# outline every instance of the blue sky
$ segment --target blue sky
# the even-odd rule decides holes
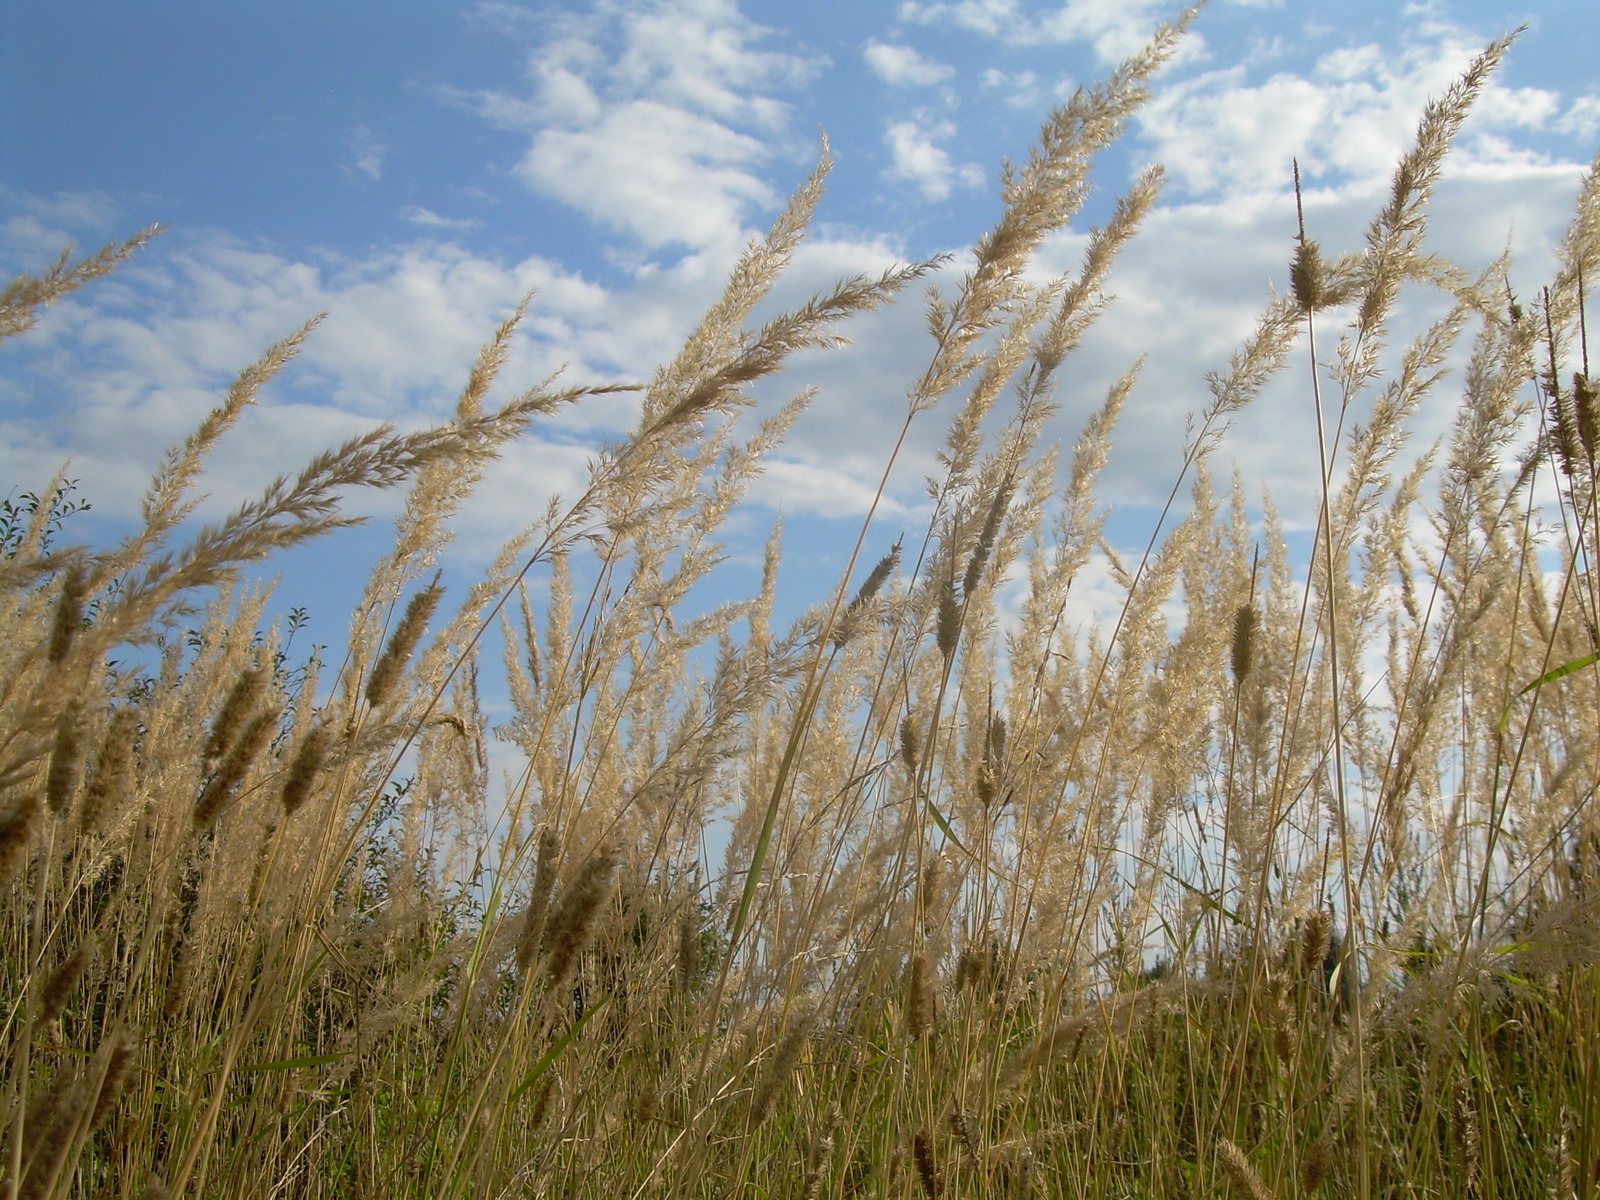
[[[217,511],[329,444],[384,419],[411,426],[445,416],[478,346],[524,292],[539,289],[505,391],[564,366],[573,380],[644,379],[716,293],[741,243],[766,223],[813,163],[825,130],[838,160],[815,232],[782,293],[796,299],[840,275],[966,247],[994,220],[999,161],[1023,155],[1050,106],[1103,73],[1180,7],[1156,0],[918,0],[797,4],[763,0],[580,0],[564,3],[257,0],[0,0],[0,270],[42,267],[71,239],[87,250],[157,221],[174,228],[121,273],[55,308],[30,336],[0,349],[0,492],[39,486],[68,457],[101,535],[125,522],[163,449],[186,434],[243,364],[317,311],[331,316],[218,457],[208,485]],[[1519,288],[1537,287],[1600,137],[1600,10],[1587,3],[1212,0],[1123,146],[1106,160],[1084,221],[1045,249],[1043,268],[1071,266],[1087,230],[1139,167],[1161,161],[1170,172],[1161,207],[1111,278],[1118,300],[1064,379],[1056,437],[1071,439],[1110,381],[1148,354],[1105,481],[1117,538],[1137,545],[1177,468],[1184,420],[1285,272],[1294,227],[1290,159],[1306,171],[1308,221],[1331,253],[1353,249],[1421,112],[1489,38],[1529,25],[1464,132],[1436,206],[1435,247],[1474,267],[1513,244]],[[822,391],[734,529],[736,555],[754,554],[774,513],[785,514],[796,564],[842,563],[927,348],[916,298],[858,325],[851,352],[801,364],[782,391],[815,381]],[[453,568],[469,569],[559,492],[577,486],[594,443],[630,424],[626,400],[589,404],[508,452],[464,516]],[[1315,450],[1301,393],[1284,386],[1244,415],[1219,461],[1272,488],[1291,524],[1309,514]],[[285,600],[345,610],[381,540],[381,526],[289,562]],[[884,512],[881,543],[915,523],[923,482],[944,427],[938,415],[920,429]],[[1445,428],[1449,392],[1418,420],[1423,438]],[[393,501],[352,497],[357,509],[382,515]]]

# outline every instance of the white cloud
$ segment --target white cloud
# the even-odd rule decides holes
[[[435,213],[425,207],[417,206],[407,206],[400,211],[400,217],[407,222],[427,227],[461,230],[473,228],[482,223],[476,218],[450,218]]]
[[[892,156],[891,165],[886,173],[888,178],[916,183],[926,201],[937,202],[948,198],[955,184],[976,188],[984,183],[983,170],[974,164],[954,165],[948,153],[935,143],[955,136],[955,126],[947,120],[930,121],[923,117],[890,122],[883,139]]]
[[[1280,72],[1261,82],[1251,82],[1242,66],[1210,71],[1164,86],[1137,119],[1155,159],[1165,164],[1174,179],[1196,194],[1242,195],[1283,189],[1291,175],[1291,160],[1298,158],[1305,177],[1333,186],[1364,186],[1388,176],[1401,153],[1410,145],[1426,102],[1443,94],[1482,46],[1449,27],[1433,26],[1397,51],[1373,44],[1340,48],[1322,56],[1309,73]],[[1500,131],[1552,128],[1561,111],[1557,94],[1537,87],[1511,89],[1490,81],[1451,154],[1450,169],[1458,171],[1495,164],[1540,165],[1548,160],[1523,148],[1513,148]]]
[[[951,78],[955,69],[946,64],[925,58],[912,47],[883,43],[873,40],[864,48],[863,57],[870,69],[881,79],[893,86],[929,86]]]
[[[1041,45],[1083,42],[1093,46],[1102,63],[1118,62],[1143,47],[1159,23],[1172,17],[1174,6],[1164,0],[1072,0],[1038,14],[1029,13],[1017,0],[903,0],[897,12],[901,20],[927,24],[945,24],[983,34],[1013,45]],[[1186,55],[1197,53],[1200,45],[1192,32],[1181,52]]]
[[[1600,134],[1600,95],[1590,94],[1579,98],[1572,103],[1567,110],[1553,125],[1557,130],[1580,139],[1591,140]]]
[[[528,70],[533,92],[525,97],[502,92],[448,93],[496,125],[529,133],[530,146],[516,173],[529,188],[567,203],[598,222],[630,234],[649,250],[676,243],[694,249],[738,244],[753,211],[774,206],[778,197],[760,172],[786,128],[788,106],[773,95],[809,79],[820,65],[816,60],[757,47],[767,31],[746,19],[732,0],[661,0],[657,4],[602,0],[590,15],[566,15],[547,23],[552,33],[531,51]],[[480,18],[507,29],[514,26],[505,4],[479,6]]]
[[[348,157],[339,166],[349,178],[359,174],[373,181],[381,180],[388,148],[366,125],[357,125],[351,132],[347,140]]]

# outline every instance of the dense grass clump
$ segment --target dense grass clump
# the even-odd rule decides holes
[[[1503,262],[1473,277],[1430,254],[1427,204],[1453,134],[1507,46],[1496,42],[1428,113],[1360,247],[1326,256],[1305,231],[1285,252],[1289,286],[1211,387],[1183,448],[1188,507],[1137,563],[1104,548],[1095,488],[1133,373],[1105,396],[1065,463],[1038,444],[1059,369],[1102,308],[1107,271],[1157,199],[1159,171],[1137,180],[1069,278],[1031,282],[1032,253],[1081,209],[1094,156],[1114,142],[1182,30],[1165,29],[1142,54],[1053,114],[955,292],[927,300],[932,355],[906,391],[905,429],[954,408],[926,533],[888,549],[861,538],[840,586],[788,630],[774,628],[777,537],[755,598],[693,613],[684,598],[716,568],[718,530],[805,400],[741,433],[749,388],[935,266],[855,279],[757,327],[748,323],[806,232],[827,162],[739,261],[724,297],[640,394],[637,431],[597,456],[586,491],[531,524],[463,597],[443,593],[433,567],[456,511],[499,446],[586,390],[541,390],[485,407],[520,313],[485,346],[449,424],[415,435],[381,429],[327,453],[227,518],[181,540],[204,458],[310,331],[274,345],[154,476],[138,530],[109,550],[46,544],[63,481],[42,492],[0,560],[0,1050],[0,1196],[17,1197],[988,1196],[1561,1196],[1600,1194],[1600,719],[1596,512],[1597,390],[1581,357],[1584,277],[1600,277],[1600,172],[1588,176],[1555,279],[1536,297],[1508,296]],[[392,552],[375,565],[342,656],[295,667],[239,569],[343,524],[335,494],[355,485],[409,488]],[[1320,521],[1299,579],[1270,512],[1259,529],[1206,471],[1228,421],[1280,373],[1297,380],[1323,434]],[[0,297],[0,336],[132,252],[140,239],[18,282]],[[1115,622],[1083,634],[1064,619],[1072,582],[1098,556],[1126,593]],[[1418,405],[1458,386],[1454,432],[1396,478]],[[1448,296],[1448,313],[1404,347],[1388,333],[1403,284]],[[514,715],[491,731],[476,688],[488,649],[499,649]],[[520,749],[525,768],[502,798],[487,776],[490,736]]]

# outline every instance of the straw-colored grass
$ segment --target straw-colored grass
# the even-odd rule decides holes
[[[520,311],[487,344],[449,424],[415,435],[382,429],[332,450],[225,519],[186,534],[204,459],[312,328],[271,347],[155,474],[135,533],[99,552],[44,540],[66,492],[56,479],[0,567],[0,1053],[0,1196],[180,1197],[1535,1196],[1600,1195],[1600,698],[1597,694],[1596,388],[1582,359],[1583,280],[1600,277],[1600,171],[1590,174],[1548,290],[1508,296],[1503,262],[1474,277],[1431,255],[1427,204],[1451,138],[1507,44],[1496,42],[1427,114],[1362,245],[1335,256],[1305,231],[1284,249],[1287,283],[1196,413],[1163,528],[1136,563],[1104,548],[1095,487],[1135,374],[1113,387],[1064,460],[1039,444],[1059,370],[1104,306],[1107,272],[1157,198],[1159,172],[1141,177],[1090,241],[1079,273],[1039,286],[1027,271],[1035,249],[1079,214],[1095,155],[1115,142],[1180,27],[1053,114],[955,292],[928,298],[929,361],[907,381],[901,441],[883,448],[886,481],[910,429],[953,409],[928,529],[890,549],[864,524],[845,576],[790,629],[774,628],[778,536],[758,595],[698,612],[685,600],[717,568],[719,530],[806,399],[744,431],[750,387],[927,274],[933,263],[854,280],[758,326],[748,323],[806,233],[827,162],[739,261],[724,297],[640,393],[638,429],[597,456],[586,491],[534,521],[463,595],[444,595],[432,567],[455,513],[498,448],[587,389],[538,390],[486,408]],[[378,563],[331,669],[286,661],[240,568],[345,524],[336,495],[351,486],[409,487],[391,553]],[[1289,378],[1321,432],[1322,492],[1314,552],[1302,563],[1207,472],[1227,425],[1275,375]],[[133,252],[146,236],[13,285],[0,299],[0,337]],[[1084,633],[1065,619],[1070,588],[1098,556],[1126,593],[1115,621]],[[1451,436],[1398,476],[1418,406],[1451,392],[1458,414]],[[1389,344],[1403,284],[1447,296],[1448,313],[1407,346]],[[491,731],[479,706],[478,677],[498,651],[514,715]],[[487,776],[490,737],[519,749],[526,767],[503,794]]]

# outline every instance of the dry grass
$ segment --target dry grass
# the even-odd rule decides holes
[[[839,587],[788,630],[773,629],[778,538],[758,596],[695,613],[684,598],[717,567],[719,529],[807,398],[743,432],[750,386],[928,272],[931,264],[854,280],[756,328],[746,324],[805,235],[827,162],[740,260],[724,297],[642,392],[638,429],[598,457],[586,492],[533,522],[451,609],[431,573],[454,514],[499,446],[583,391],[539,389],[487,410],[519,312],[485,346],[450,423],[419,435],[380,430],[328,453],[229,517],[179,542],[205,456],[311,331],[274,345],[154,477],[139,530],[111,550],[42,549],[58,479],[0,572],[0,1043],[7,1062],[0,1140],[4,1196],[1197,1196],[1563,1196],[1600,1193],[1600,698],[1597,694],[1596,388],[1575,358],[1584,280],[1600,276],[1600,171],[1589,176],[1556,278],[1538,298],[1506,295],[1503,263],[1473,278],[1427,251],[1427,200],[1454,131],[1506,47],[1497,42],[1428,114],[1362,247],[1332,258],[1305,234],[1285,254],[1291,287],[1211,386],[1171,492],[1192,500],[1136,564],[1105,550],[1094,489],[1134,375],[1113,388],[1068,455],[1064,485],[1040,437],[1059,369],[1103,307],[1106,273],[1157,197],[1159,174],[1137,180],[1072,276],[1036,287],[1026,271],[1034,249],[1078,214],[1094,157],[1116,139],[1181,30],[1175,29],[1052,117],[954,295],[929,297],[932,355],[905,395],[905,431],[954,397],[932,519],[922,538],[869,554],[866,524]],[[393,549],[375,568],[336,671],[290,670],[238,570],[340,525],[339,490],[408,485]],[[1207,471],[1228,421],[1287,371],[1323,430],[1321,518],[1303,586],[1270,514],[1259,529]],[[140,240],[12,286],[0,302],[0,337],[27,330],[38,307],[115,265]],[[1127,593],[1113,626],[1080,634],[1065,620],[1069,589],[1098,554]],[[1454,433],[1397,478],[1419,404],[1459,385]],[[1451,310],[1408,346],[1388,344],[1405,283],[1441,290]],[[514,716],[490,730],[478,702],[480,657],[499,646]],[[485,746],[497,735],[527,764],[493,812]],[[152,668],[107,667],[129,643],[152,648]],[[710,829],[729,830],[720,869],[703,859]],[[1316,369],[1315,339],[1338,330],[1334,360]],[[1000,619],[1001,585],[1022,589],[1015,620]]]

